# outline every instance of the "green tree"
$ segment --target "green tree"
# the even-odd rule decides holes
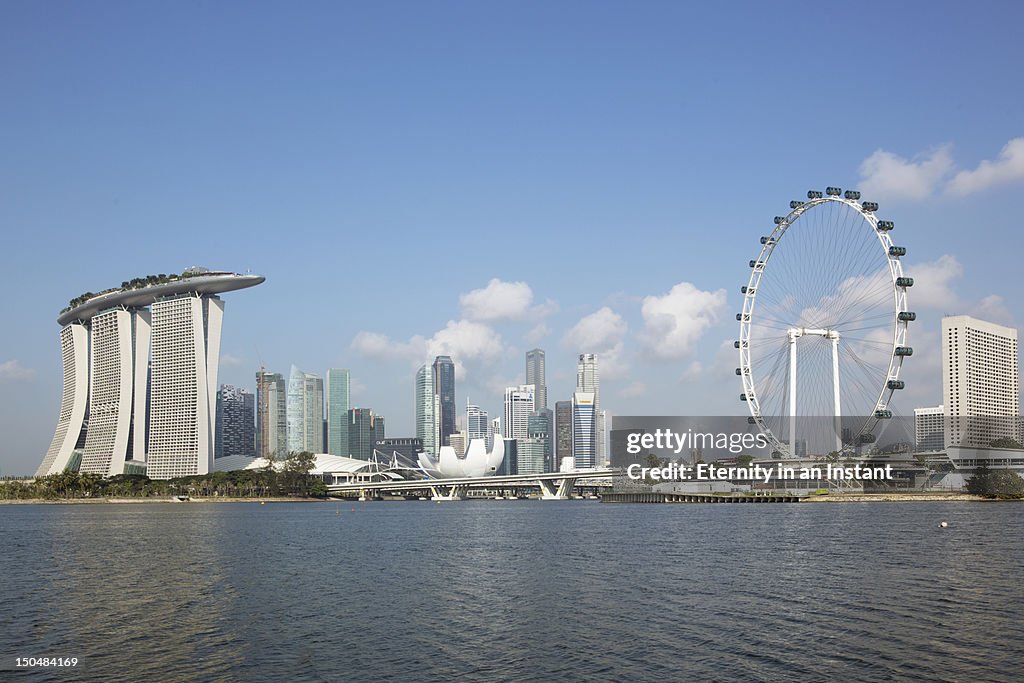
[[[990,443],[990,447],[997,448],[1024,450],[1024,445],[1012,438],[1006,437],[994,440]]]
[[[749,467],[753,461],[753,456],[747,455],[741,455],[736,457],[736,462],[737,466],[742,467]]]
[[[967,483],[967,491],[972,494],[984,496],[990,498],[1013,499],[1024,498],[1024,479],[1011,470],[993,470],[983,461],[981,466],[976,468],[974,474]]]
[[[294,493],[300,493],[304,496],[308,495],[310,483],[310,474],[316,465],[315,455],[307,451],[291,453],[286,461],[283,471],[286,487]]]

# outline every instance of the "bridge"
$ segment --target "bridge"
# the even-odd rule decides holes
[[[398,495],[416,495],[429,491],[433,500],[438,501],[464,500],[471,489],[489,489],[522,486],[539,486],[542,500],[566,500],[571,498],[573,490],[579,480],[598,480],[586,485],[591,486],[611,486],[611,476],[620,473],[617,469],[594,469],[588,470],[539,474],[505,475],[467,478],[395,480],[376,482],[358,482],[327,485],[328,494],[345,496],[358,493],[361,498],[371,498],[383,493]]]

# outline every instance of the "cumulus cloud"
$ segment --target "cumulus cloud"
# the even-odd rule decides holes
[[[501,359],[505,352],[505,347],[499,334],[487,325],[467,320],[449,321],[446,326],[426,341],[427,357],[432,358],[438,355],[449,355],[456,359],[460,359],[490,363]]]
[[[563,346],[577,353],[596,353],[598,358],[599,367],[602,377],[619,377],[625,370],[622,359],[625,336],[629,328],[622,317],[607,306],[605,306],[579,320],[563,337]]]
[[[0,382],[8,382],[31,381],[35,376],[35,369],[23,367],[17,360],[11,359],[0,364]]]
[[[490,365],[504,357],[508,351],[499,333],[484,323],[466,320],[449,320],[447,325],[430,337],[416,335],[405,341],[395,340],[381,333],[362,331],[355,336],[350,347],[363,357],[381,360],[405,360],[415,366],[431,362],[437,355],[450,355],[455,363],[457,373],[463,375],[467,365]]]
[[[931,196],[941,183],[953,170],[954,166],[949,145],[944,145],[931,151],[908,160],[895,154],[881,149],[877,150],[862,162],[859,169],[861,178],[859,186],[864,196],[870,199],[905,199],[920,200]]]
[[[974,170],[961,170],[952,178],[947,187],[947,191],[951,194],[963,196],[984,190],[994,186],[1006,184],[1018,181],[1024,181],[1024,137],[1019,137],[1007,141],[996,160],[983,160]]]
[[[361,331],[354,338],[351,344],[352,350],[364,357],[373,359],[384,360],[396,358],[407,357],[413,354],[409,343],[398,342],[383,334],[375,332]]]
[[[676,285],[664,296],[648,296],[643,299],[641,311],[645,326],[641,335],[644,345],[654,357],[665,360],[676,360],[692,353],[696,343],[706,330],[720,320],[726,306],[726,292],[723,288],[715,291],[702,291],[687,281]]]
[[[475,321],[519,320],[543,317],[553,312],[558,307],[551,301],[538,305],[534,305],[532,288],[525,282],[507,282],[493,277],[485,287],[460,295],[459,302],[464,318]]]
[[[955,282],[963,276],[963,267],[954,255],[944,255],[935,261],[910,266],[906,273],[914,279],[914,287],[910,290],[909,299],[912,308],[920,309],[924,308],[937,309],[951,312],[962,308],[962,302],[953,288]]]

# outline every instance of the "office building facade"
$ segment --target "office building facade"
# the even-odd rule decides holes
[[[597,466],[596,417],[594,393],[588,392],[579,392],[574,392],[572,408],[573,422],[573,460],[575,469],[592,468]]]
[[[504,401],[504,437],[514,439],[524,439],[528,437],[528,418],[535,410],[535,390],[532,384],[506,387]]]
[[[526,370],[525,374],[526,384],[535,386],[535,403],[538,410],[547,408],[546,365],[545,353],[541,348],[536,348],[526,352]]]
[[[287,457],[288,447],[287,403],[287,384],[283,375],[259,370],[256,374],[256,452],[258,457],[282,460]]]
[[[438,415],[440,439],[437,446],[449,445],[449,436],[456,431],[455,384],[455,364],[449,356],[437,356],[432,367],[434,386],[434,393],[438,396],[440,411]]]
[[[432,365],[422,365],[416,374],[415,385],[415,412],[416,438],[420,439],[424,451],[432,455],[437,455],[440,445],[440,404],[439,399],[434,390],[435,383]]]
[[[245,389],[222,383],[217,393],[216,406],[216,425],[215,458],[239,455],[249,457],[256,457],[255,440],[255,396]]]
[[[945,410],[943,405],[931,407],[919,408],[914,409],[915,439],[915,446],[917,451],[942,451],[945,447]]]
[[[327,373],[327,453],[332,455],[345,456],[349,455],[348,449],[349,445],[348,428],[349,423],[348,412],[351,408],[350,373],[349,369],[329,369]]]
[[[600,396],[600,378],[596,354],[585,353],[578,356],[576,392],[592,394],[594,419],[592,427],[595,446],[595,466],[606,464],[606,440],[605,429],[606,413],[602,410]]]
[[[288,433],[288,449],[290,453],[307,452],[317,454],[324,453],[323,432],[324,407],[323,402],[324,390],[323,379],[314,374],[305,372],[292,365],[288,383],[287,411]]]

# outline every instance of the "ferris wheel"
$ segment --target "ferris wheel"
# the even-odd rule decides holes
[[[740,289],[744,297],[736,346],[740,354],[741,399],[749,405],[751,423],[758,425],[782,457],[837,452],[874,441],[883,422],[893,416],[889,406],[895,392],[905,387],[899,376],[904,359],[914,352],[907,344],[907,326],[917,315],[908,308],[907,292],[914,280],[904,275],[901,262],[907,248],[892,244],[893,221],[877,219],[878,204],[860,200],[860,192],[830,187],[825,192],[809,190],[806,201],[791,201],[789,214],[775,217],[773,230],[761,239],[760,254],[750,262],[750,280]]]

